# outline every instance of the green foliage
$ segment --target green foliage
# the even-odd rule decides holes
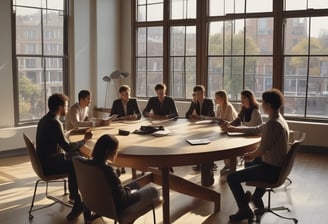
[[[34,105],[36,105],[41,95],[41,89],[39,85],[33,83],[30,79],[25,76],[27,75],[21,75],[19,79],[19,106],[20,116],[21,120],[30,119],[34,118],[33,117],[33,110],[35,110]]]

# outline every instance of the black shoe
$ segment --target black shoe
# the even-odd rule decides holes
[[[199,164],[192,167],[193,172],[194,171],[199,172],[201,168]]]
[[[85,205],[81,202],[74,204],[72,209],[70,213],[66,216],[66,219],[69,221],[74,219],[80,216],[85,209]]]
[[[250,208],[246,208],[244,209],[239,209],[239,211],[238,212],[234,214],[229,216],[229,220],[232,221],[240,221],[246,219],[249,221],[253,220],[254,215],[251,209]]]
[[[92,212],[88,209],[85,209],[84,213],[83,211],[84,219],[84,223],[87,224],[91,224],[92,222],[93,221],[98,218],[101,217],[101,216],[97,214]]]
[[[254,214],[257,216],[263,216],[263,215],[266,211],[266,209],[262,208],[258,208],[254,210]]]

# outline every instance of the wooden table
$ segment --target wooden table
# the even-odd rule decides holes
[[[225,133],[222,133],[219,126],[208,121],[196,122],[191,122],[185,119],[179,119],[175,121],[170,121],[155,125],[162,125],[170,131],[169,136],[158,137],[147,135],[131,134],[127,136],[122,136],[118,135],[118,129],[123,129],[131,132],[140,128],[141,125],[151,125],[151,121],[145,120],[137,122],[113,122],[107,127],[103,127],[93,128],[93,138],[85,146],[82,150],[85,155],[90,155],[94,144],[99,137],[104,134],[111,134],[116,135],[119,140],[119,149],[118,156],[115,162],[116,165],[135,168],[139,170],[147,170],[152,172],[150,177],[152,182],[162,185],[163,195],[163,224],[170,223],[169,189],[205,200],[213,201],[215,205],[215,212],[220,211],[220,193],[202,186],[196,184],[170,173],[170,167],[198,164],[202,163],[230,158],[234,158],[254,149],[260,140],[260,136],[229,136]],[[205,138],[211,141],[208,145],[191,145],[185,141],[188,139],[194,139]],[[75,136],[71,136],[69,139],[74,140]],[[160,170],[154,168],[160,168]]]

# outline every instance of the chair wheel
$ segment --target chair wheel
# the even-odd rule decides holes
[[[30,214],[29,216],[29,220],[32,220],[34,216]]]
[[[293,219],[295,224],[299,223],[298,222],[298,220],[297,219]]]

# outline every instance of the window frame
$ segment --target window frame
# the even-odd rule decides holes
[[[170,93],[171,84],[170,69],[170,37],[169,39],[171,25],[182,25],[186,26],[195,23],[196,25],[196,44],[196,55],[197,59],[196,72],[196,84],[203,84],[208,91],[208,61],[209,55],[207,54],[208,44],[209,23],[214,21],[243,18],[244,19],[269,17],[273,18],[273,34],[272,67],[272,88],[276,88],[284,92],[284,31],[284,23],[287,18],[300,17],[309,17],[328,16],[328,9],[314,9],[294,10],[288,11],[284,9],[286,0],[272,0],[272,12],[257,12],[247,13],[246,18],[244,13],[228,14],[224,16],[209,16],[209,0],[197,0],[197,14],[196,19],[191,19],[175,20],[173,21],[169,20],[169,0],[164,0],[164,21],[148,22],[137,22],[135,15],[136,11],[136,0],[131,1],[132,11],[132,34],[135,34],[132,37],[132,71],[136,73],[136,37],[135,35],[137,27],[155,24],[162,24],[164,27],[164,35],[163,48],[164,52],[163,57],[163,82],[168,85],[168,96]],[[309,121],[321,122],[328,123],[328,117],[308,117],[305,110],[305,114],[301,117],[297,116],[287,116],[287,118],[292,120]],[[181,99],[175,98],[176,100],[183,101],[190,100],[187,98]],[[245,72],[243,75],[243,79],[245,79]],[[138,79],[136,74],[135,81]],[[149,97],[140,97],[146,99]],[[244,80],[243,85],[246,84]]]
[[[68,24],[69,0],[63,0],[63,30],[63,54],[59,55],[49,54],[45,53],[44,46],[47,36],[47,32],[44,32],[44,28],[41,23],[41,40],[42,52],[39,54],[23,54],[17,53],[16,48],[16,11],[13,9],[16,7],[22,7],[40,9],[42,13],[42,11],[50,10],[53,11],[60,11],[62,10],[52,8],[44,7],[38,7],[30,6],[15,4],[15,0],[11,0],[11,10],[12,32],[12,56],[13,80],[14,109],[14,118],[15,126],[19,127],[20,126],[33,125],[38,124],[39,118],[35,119],[23,120],[20,119],[19,102],[19,91],[18,58],[24,57],[31,58],[41,58],[42,63],[46,64],[46,60],[58,59],[62,59],[62,85],[63,91],[66,95],[69,90],[69,78],[68,45]],[[41,78],[47,78],[48,73],[47,66],[42,66],[42,70],[44,74]],[[48,100],[46,96],[48,94],[44,94],[44,101],[45,109],[44,113],[48,112],[47,102]],[[42,92],[46,92],[49,88],[45,88]],[[43,15],[41,12],[41,18]],[[45,20],[42,17],[41,20]]]

